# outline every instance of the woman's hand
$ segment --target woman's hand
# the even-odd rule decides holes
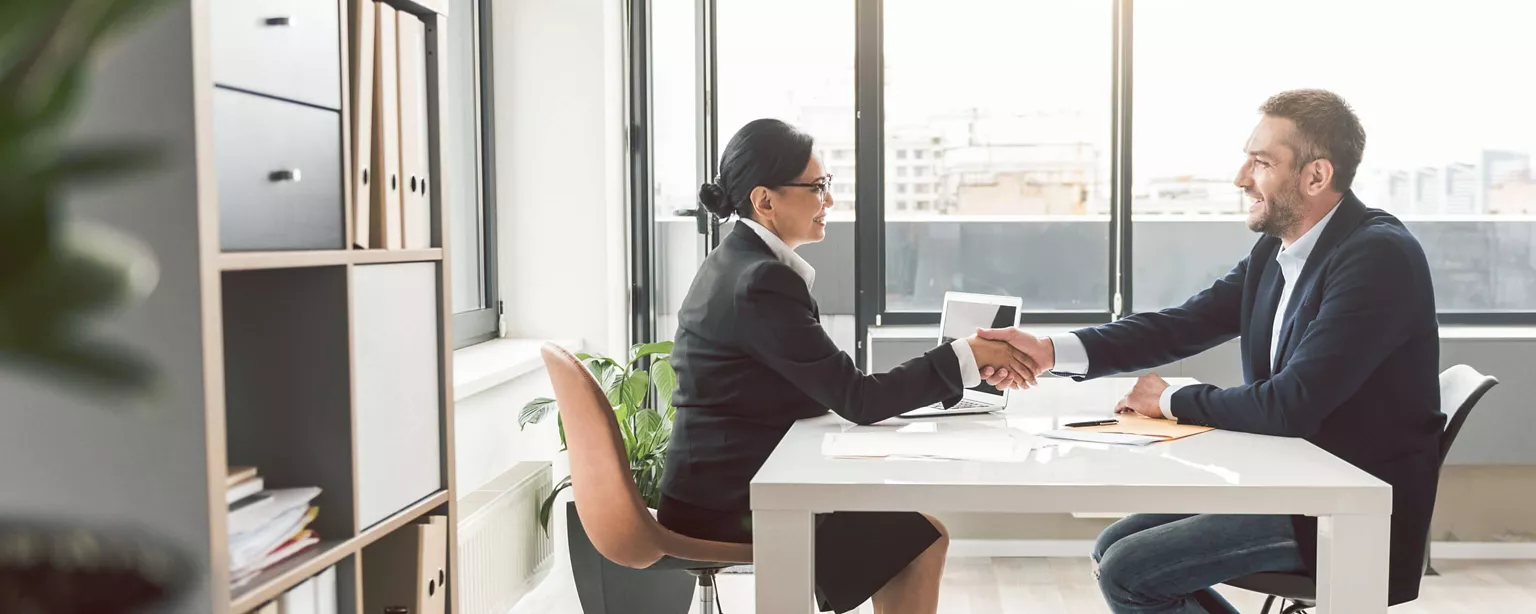
[[[1008,378],[999,388],[1016,388],[1025,389],[1037,385],[1036,374],[1040,372],[1036,367],[1035,361],[1026,354],[1004,341],[993,341],[973,336],[967,339],[975,357],[978,369],[984,370],[991,368],[998,372],[1006,371]]]

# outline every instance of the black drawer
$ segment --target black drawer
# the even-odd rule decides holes
[[[219,84],[339,110],[341,106],[341,60],[338,4],[337,0],[214,0],[210,5],[211,21],[210,46],[213,52],[213,80]]]
[[[223,251],[341,249],[345,245],[343,181],[341,154],[340,113],[214,87],[214,115],[221,243]]]

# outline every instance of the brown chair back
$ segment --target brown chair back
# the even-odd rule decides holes
[[[731,563],[751,563],[751,545],[699,540],[678,535],[661,526],[648,510],[635,485],[612,406],[596,381],[578,359],[555,344],[545,344],[541,352],[551,380],[564,428],[570,463],[572,486],[578,515],[589,538],[599,553],[612,562],[632,568],[646,568],[667,555],[686,560]]]

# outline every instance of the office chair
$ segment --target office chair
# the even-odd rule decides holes
[[[1484,375],[1468,365],[1456,365],[1446,370],[1439,376],[1442,412],[1449,417],[1440,441],[1440,458],[1442,465],[1471,410],[1488,391],[1500,382],[1494,377]],[[1308,575],[1295,573],[1266,572],[1247,575],[1227,582],[1226,585],[1268,595],[1261,614],[1268,614],[1276,600],[1289,601],[1290,605],[1282,607],[1279,614],[1296,614],[1315,607],[1316,595],[1315,579]],[[1429,550],[1429,536],[1426,535],[1425,575],[1438,575],[1430,565]]]
[[[640,496],[629,467],[613,409],[603,391],[578,359],[554,344],[544,344],[541,353],[553,385],[566,436],[576,511],[592,544],[603,557],[623,567],[646,570],[686,570],[697,578],[701,613],[715,614],[715,574],[722,569],[752,562],[752,545],[696,539],[672,532],[658,523]],[[629,604],[633,611],[654,612],[644,604]]]

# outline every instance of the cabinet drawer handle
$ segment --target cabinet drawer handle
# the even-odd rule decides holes
[[[286,16],[281,16],[279,17],[271,17],[264,20],[265,25],[270,26],[291,26],[291,18]]]
[[[293,169],[287,169],[272,171],[268,176],[269,181],[276,183],[283,182],[297,182],[301,181],[302,175],[300,169],[295,168]]]

